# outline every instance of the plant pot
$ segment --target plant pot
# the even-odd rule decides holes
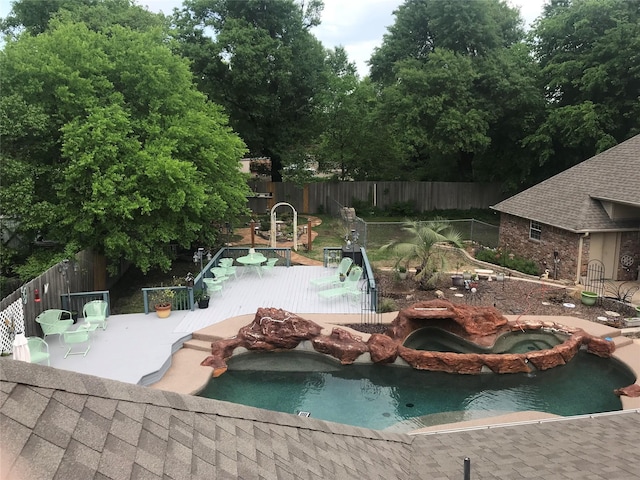
[[[453,287],[454,286],[459,287],[463,287],[464,285],[464,280],[462,275],[452,275],[451,278]]]
[[[471,280],[472,276],[470,272],[468,272],[463,273],[463,280]]]
[[[203,309],[208,308],[210,299],[208,296],[207,298],[205,298],[198,300],[198,305],[200,309]]]
[[[407,273],[406,271],[404,272],[398,272],[399,277],[401,280],[405,280],[407,277]]]
[[[504,273],[497,273],[496,276],[496,281],[504,281],[505,277]]]
[[[154,307],[156,311],[157,316],[160,318],[166,318],[170,316],[171,312],[171,306],[170,304],[168,305],[155,305]]]
[[[60,319],[67,319],[71,318],[73,320],[73,324],[76,324],[78,321],[78,312],[76,311],[71,311],[71,317],[69,317],[69,314],[65,313],[64,312]]]
[[[595,305],[596,301],[597,301],[598,297],[597,293],[588,291],[584,291],[582,292],[581,293],[581,300],[584,305],[590,306]]]

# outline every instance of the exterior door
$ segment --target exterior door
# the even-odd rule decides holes
[[[595,259],[599,260],[604,264],[605,272],[605,279],[617,280],[618,262],[620,247],[620,233],[612,232],[614,233],[599,233],[591,234],[589,257],[590,260]]]

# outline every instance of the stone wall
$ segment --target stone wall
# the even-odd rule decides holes
[[[529,239],[530,220],[502,213],[501,214],[499,233],[501,247],[509,253],[513,253],[518,257],[529,259],[535,262],[542,274],[546,268],[550,271],[550,278],[553,278],[554,270],[554,251],[558,252],[559,260],[556,278],[574,281],[577,268],[579,242],[580,236],[558,228],[543,224],[541,226],[541,236],[540,240]],[[585,274],[588,258],[588,242],[584,242],[581,269]]]

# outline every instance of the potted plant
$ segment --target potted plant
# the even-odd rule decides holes
[[[459,273],[459,269],[461,265],[459,261],[456,264],[456,272],[455,274],[451,276],[452,284],[452,286],[459,287],[465,286],[464,285],[464,280],[463,276]]]
[[[463,273],[463,280],[470,280],[472,279],[472,275],[471,271],[467,270],[466,269]]]
[[[161,318],[166,318],[170,315],[172,306],[172,302],[175,295],[175,290],[168,288],[163,288],[163,289],[154,291],[150,296],[151,304],[153,305],[158,317]]]
[[[208,308],[209,304],[210,298],[205,289],[196,289],[198,290],[194,290],[194,300],[197,302],[200,309]]]
[[[399,265],[397,271],[398,271],[398,275],[401,280],[403,280],[407,278],[407,269],[405,266],[401,265]]]
[[[582,291],[581,294],[581,300],[584,305],[591,306],[595,304],[597,300],[598,296],[598,294],[594,292],[588,291]]]

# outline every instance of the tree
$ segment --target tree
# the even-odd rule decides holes
[[[63,19],[67,21],[80,21],[86,23],[92,30],[99,30],[115,24],[128,27],[135,30],[146,30],[156,27],[168,26],[168,21],[163,15],[152,13],[130,0],[17,0],[12,3],[12,9],[8,16],[0,22],[1,31],[14,36],[23,30],[32,35],[37,35],[44,32],[53,18]]]
[[[548,109],[545,120],[527,140],[528,147],[538,151],[541,163],[545,168],[545,177],[559,172],[640,132],[640,56],[640,2],[636,0],[555,0],[546,6],[544,12],[531,33],[531,41],[536,58],[541,67],[540,85],[544,88]]]
[[[523,40],[523,34],[518,11],[497,0],[482,0],[471,2],[457,2],[437,0],[408,0],[396,12],[396,21],[370,59],[372,79],[381,86],[381,109],[394,124],[405,157],[398,168],[411,171],[413,179],[447,181],[500,181],[505,190],[514,190],[520,187],[536,158],[523,148],[523,140],[535,130],[544,108],[542,93],[536,86],[536,67]]]
[[[322,3],[318,1],[309,2],[307,10],[290,0],[249,0],[240,2],[229,0],[189,0],[175,19],[182,53],[192,60],[192,66],[200,88],[212,100],[224,106],[229,114],[231,124],[244,140],[253,156],[270,156],[273,163],[273,178],[279,180],[279,172],[284,166],[297,164],[300,160],[299,152],[312,144],[318,133],[317,112],[318,95],[326,80],[324,62],[325,52],[320,42],[309,32],[309,28],[317,24]],[[214,36],[208,37],[204,29],[211,29]]]
[[[370,61],[372,79],[387,85],[394,82],[394,65],[399,61],[407,59],[424,60],[437,49],[444,49],[466,56],[482,56],[493,50],[510,46],[522,39],[522,21],[517,10],[498,0],[477,0],[466,2],[438,0],[407,0],[394,12],[396,19],[393,25],[389,27],[389,33],[384,35],[382,46],[375,49]]]
[[[438,273],[443,271],[447,268],[445,256],[436,248],[436,244],[447,244],[459,247],[463,246],[460,233],[454,230],[450,223],[440,218],[437,218],[426,222],[414,221],[406,221],[401,229],[408,234],[409,239],[405,241],[394,241],[382,247],[383,250],[393,250],[397,259],[396,266],[402,261],[417,261],[416,278],[423,288],[432,288],[437,281]]]
[[[209,102],[194,86],[187,62],[170,52],[164,32],[155,28],[141,33],[114,24],[104,32],[91,31],[85,24],[53,20],[45,32],[35,37],[23,36],[8,42],[0,56],[0,64],[5,82],[0,97],[5,130],[13,133],[3,138],[3,172],[19,182],[2,184],[0,198],[3,213],[17,219],[30,239],[38,233],[61,244],[93,249],[105,254],[114,266],[123,258],[145,271],[154,266],[169,269],[172,259],[165,247],[172,242],[187,248],[196,241],[212,245],[217,234],[212,224],[233,218],[245,212],[247,185],[237,163],[246,150],[242,141],[230,129],[221,108]]]

